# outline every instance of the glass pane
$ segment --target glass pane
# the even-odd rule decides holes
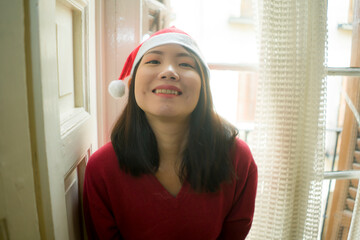
[[[339,147],[339,141],[341,134],[343,122],[344,109],[346,104],[344,100],[341,95],[341,91],[343,82],[343,76],[328,76],[327,81],[327,96],[326,119],[326,124],[325,147],[325,171],[332,171],[337,170],[338,163]]]
[[[219,1],[205,1],[201,0],[189,1],[182,1],[172,0],[169,1],[172,12],[169,26],[176,26],[190,34],[196,40],[202,51],[208,63],[233,63],[258,64],[258,50],[256,34],[256,27],[253,21],[246,18],[251,16],[251,8],[248,4],[255,1],[247,0],[228,0],[223,2]],[[246,14],[241,18],[241,14]]]
[[[239,137],[248,142],[251,146],[252,133],[254,125],[255,108],[256,100],[256,94],[258,74],[253,72],[216,70],[211,70],[211,76],[210,85],[213,96],[214,105],[215,109],[220,115],[239,129]],[[226,84],[223,82],[226,81]]]
[[[349,0],[344,1],[334,0],[328,0],[328,22],[327,20],[328,28],[328,67],[350,67],[351,51],[352,29],[352,18],[353,6]]]
[[[360,169],[360,146],[353,142],[351,148],[355,149],[354,155],[349,158],[344,155],[341,155],[342,131],[344,123],[345,114],[347,110],[351,116],[352,114],[345,100],[347,85],[348,84],[347,77],[339,76],[328,76],[327,83],[327,104],[325,145],[325,171],[330,171]],[[342,146],[346,147],[349,145],[346,144]],[[347,151],[347,149],[343,149],[343,151]],[[360,129],[357,133],[360,134]],[[343,156],[339,158],[340,155]]]
[[[352,218],[353,211],[358,189],[358,185],[359,179],[353,179],[349,180],[323,180],[322,215],[319,232],[319,239],[336,239],[338,240],[347,239]]]

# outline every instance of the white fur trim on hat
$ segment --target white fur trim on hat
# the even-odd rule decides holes
[[[108,87],[108,90],[111,96],[115,98],[121,98],[125,93],[125,88],[126,88],[125,84],[123,80],[115,80],[111,81]]]

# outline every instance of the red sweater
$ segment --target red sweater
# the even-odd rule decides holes
[[[111,143],[106,144],[91,156],[88,162],[85,173],[83,203],[85,221],[89,239],[164,240],[186,240],[245,239],[251,227],[254,210],[257,181],[257,168],[247,144],[238,139],[236,143],[236,152],[234,162],[238,178],[231,183],[223,183],[220,190],[215,193],[197,193],[193,191],[189,183],[185,182],[177,196],[172,196],[153,175],[146,175],[136,178],[122,171],[119,167],[115,153]]]

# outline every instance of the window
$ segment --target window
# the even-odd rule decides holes
[[[353,0],[349,0],[348,3],[348,7],[347,18],[344,22],[340,22],[338,25],[339,30],[340,29],[347,30],[352,30],[353,17],[354,9],[354,2]]]
[[[360,175],[353,170],[360,170],[360,127],[353,119],[349,124],[349,119],[353,118],[353,114],[348,108],[345,99],[345,94],[358,101],[353,101],[358,110],[360,106],[360,59],[355,59],[360,50],[353,46],[360,46],[359,31],[352,31],[352,19],[355,5],[353,0],[344,1],[328,0],[328,26],[329,30],[328,43],[328,70],[327,83],[328,87],[327,114],[325,174],[323,185],[323,214],[321,220],[319,232],[319,239],[347,239],[356,197]],[[213,63],[209,65],[212,70],[212,81],[211,86],[216,110],[228,120],[236,125],[240,132],[240,137],[252,145],[251,133],[253,129],[254,117],[250,107],[256,104],[256,85],[257,79],[256,65]],[[222,106],[230,106],[232,102],[232,109],[220,107]],[[224,77],[228,80],[226,86],[223,82]],[[225,91],[228,98],[222,97]],[[217,78],[218,74],[222,76]]]
[[[142,7],[143,12],[142,17],[143,17],[142,22],[142,36],[146,38],[147,37],[159,30],[164,28],[168,26],[169,20],[168,8],[168,4],[166,0],[146,0],[142,1],[143,6]]]
[[[233,1],[232,5],[230,6],[235,6],[230,16],[229,21],[230,23],[239,24],[253,24],[254,18],[253,0],[240,0],[238,1]]]
[[[211,74],[212,78],[210,84],[213,96],[215,109],[220,115],[235,125],[238,129],[240,138],[248,142],[251,147],[252,143],[252,137],[251,133],[254,128],[256,94],[258,74],[254,65],[240,64],[218,64],[214,63],[210,64]],[[227,80],[226,84],[224,84],[224,78]],[[224,97],[224,93],[226,93],[226,98]]]
[[[351,39],[360,39],[360,36],[354,36],[360,32],[352,30],[353,10],[360,0],[328,0],[328,75],[327,79],[328,87],[328,102],[326,140],[325,178],[323,182],[323,201],[324,217],[320,219],[319,239],[343,239],[347,236],[351,220],[349,212],[353,207],[359,175],[354,171],[360,166],[360,131],[354,121],[350,124],[346,123],[347,115],[352,116],[349,111],[341,89],[351,89],[346,91],[350,98],[357,96],[358,101],[353,101],[359,110],[360,100],[360,59],[355,59],[355,53],[360,57],[360,42]],[[175,9],[181,9],[177,13],[178,20],[185,29],[190,29],[197,37],[211,69],[211,87],[216,111],[227,120],[237,126],[240,131],[240,137],[248,142],[251,148],[253,144],[252,133],[254,122],[254,108],[256,101],[256,93],[258,76],[255,44],[254,29],[251,25],[253,16],[248,3],[254,3],[250,0],[229,0],[228,9],[212,1],[195,1],[194,9],[188,9],[173,1]],[[336,222],[330,227],[330,219],[343,214],[342,220]],[[332,238],[328,237],[332,230],[336,231]],[[188,13],[198,12],[197,16]],[[214,35],[214,28],[218,29]],[[352,144],[345,144],[351,140]],[[342,145],[350,147],[345,149]],[[330,211],[335,208],[335,212]]]
[[[354,1],[347,1],[348,7],[346,9],[346,2],[329,1],[328,8],[329,30],[329,63],[328,80],[329,91],[333,88],[342,90],[337,90],[338,104],[335,104],[337,117],[332,123],[330,118],[327,123],[332,124],[327,135],[327,157],[325,160],[325,171],[323,207],[323,215],[320,238],[323,239],[347,239],[351,223],[353,209],[356,198],[360,175],[353,170],[360,170],[360,129],[355,120],[354,114],[347,105],[345,98],[351,99],[358,111],[360,104],[360,68],[360,59],[356,58],[358,52],[359,40],[358,31],[352,31],[352,22],[359,19],[353,19]],[[350,44],[345,54],[349,58],[344,62],[338,62],[331,58],[336,55],[331,53],[337,50],[331,47],[337,45],[333,42],[343,40],[347,36]],[[331,23],[338,20],[338,26],[337,30],[331,28]],[[338,15],[333,15],[335,9],[343,9],[343,11],[338,11]],[[329,101],[328,104],[328,112],[333,107]],[[329,96],[329,98],[334,98],[334,96]],[[340,3],[340,6],[335,6]]]

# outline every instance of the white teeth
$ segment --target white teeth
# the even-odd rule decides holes
[[[178,91],[166,89],[156,89],[155,92],[156,93],[168,94],[179,95],[180,93]]]

